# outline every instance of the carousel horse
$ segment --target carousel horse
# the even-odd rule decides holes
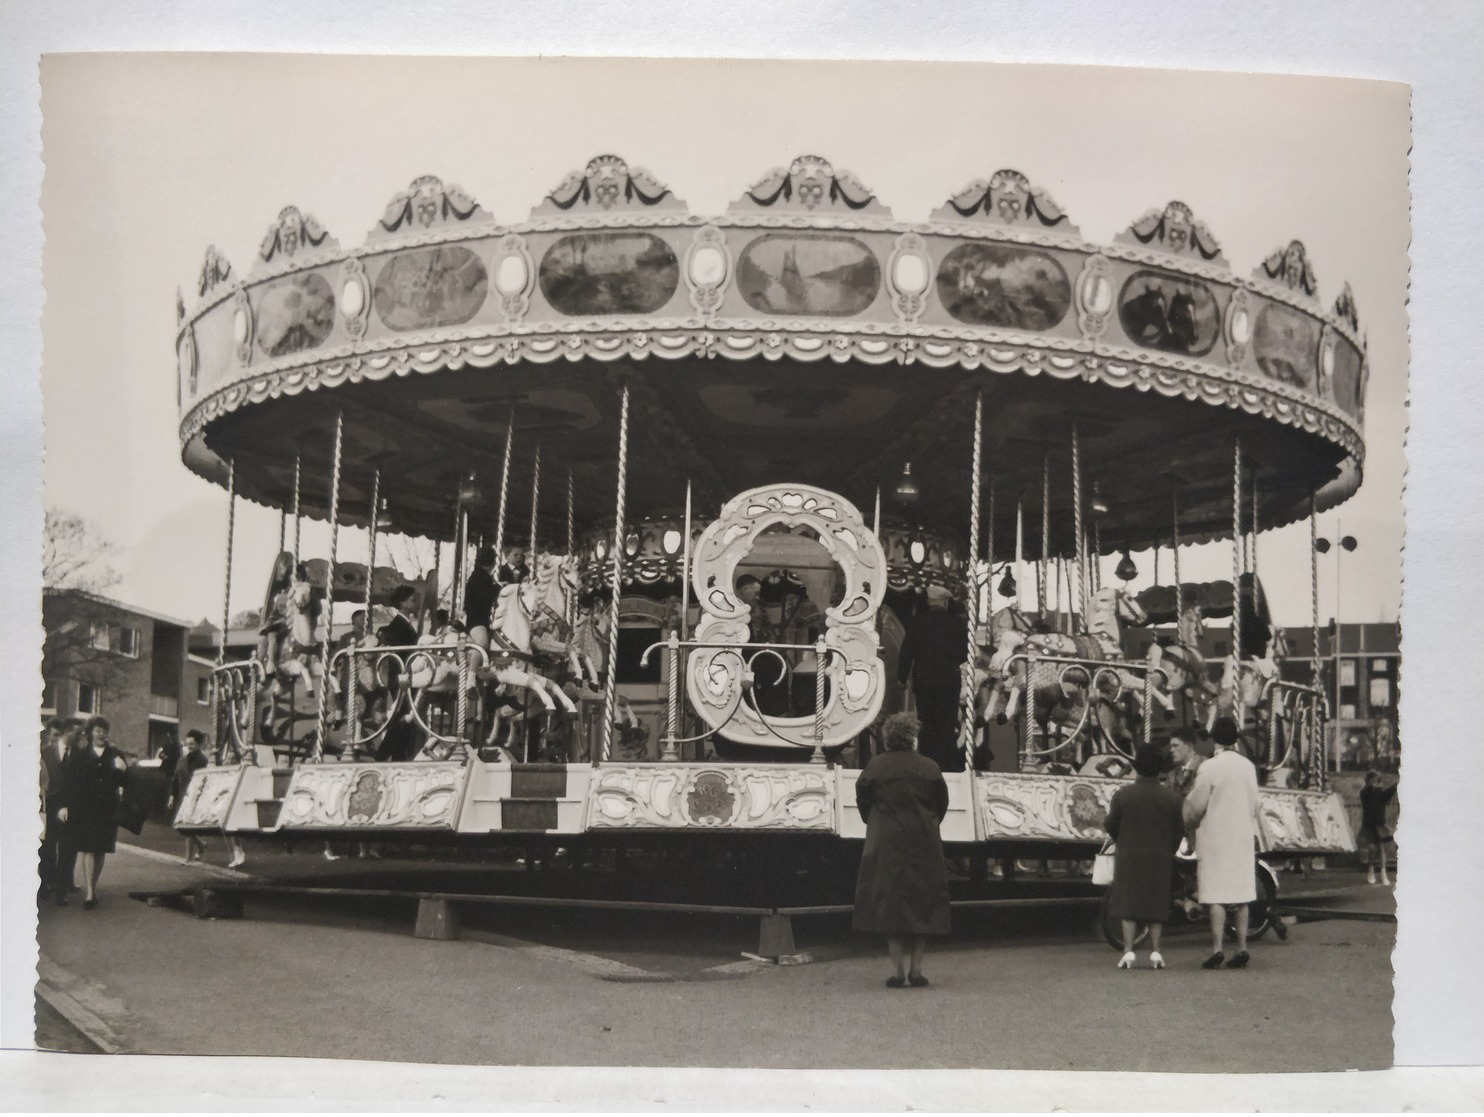
[[[1189,700],[1197,720],[1209,730],[1217,714],[1218,691],[1208,677],[1206,660],[1200,650],[1200,638],[1204,631],[1204,621],[1198,605],[1192,603],[1186,605],[1179,618],[1177,642],[1169,645],[1151,644],[1148,662],[1151,669],[1159,671],[1164,679],[1166,693],[1172,698],[1183,697]]]
[[[1280,630],[1270,630],[1263,657],[1234,663],[1229,659],[1225,662],[1217,700],[1217,707],[1222,714],[1229,716],[1243,729],[1255,728],[1261,736],[1273,696],[1274,686],[1280,679],[1279,660],[1287,655],[1287,647]]]
[[[554,712],[558,702],[570,716],[577,714],[577,707],[557,684],[542,674],[515,666],[513,662],[499,662],[500,658],[519,658],[533,663],[536,653],[533,645],[535,613],[539,607],[539,589],[534,579],[505,586],[501,591],[494,612],[491,630],[491,664],[479,672],[481,680],[497,683],[496,698],[506,699],[489,719],[490,727],[488,743],[494,744],[502,728],[517,715],[517,706],[523,711],[524,703],[508,702],[515,688],[535,695],[548,713]]]
[[[1016,714],[1026,683],[1026,660],[1018,659],[1012,671],[1006,668],[1017,655],[1024,654],[1109,663],[1126,697],[1142,695],[1146,678],[1117,666],[1123,657],[1122,646],[1123,624],[1145,625],[1149,619],[1132,595],[1119,587],[1103,587],[1092,596],[1086,635],[1077,636],[1037,631],[1030,617],[1013,605],[995,613],[989,628],[996,644],[989,669],[1000,681],[986,711],[987,716],[1008,719]],[[1151,683],[1151,698],[1167,711],[1174,709],[1172,700],[1156,680]]]
[[[280,691],[280,677],[292,680],[302,680],[306,696],[312,696],[320,668],[312,653],[316,647],[314,610],[316,595],[302,564],[296,564],[292,552],[283,551],[276,560],[264,603],[258,653],[271,695]]]

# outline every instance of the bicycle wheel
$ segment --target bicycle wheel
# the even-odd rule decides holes
[[[1098,929],[1107,943],[1119,952],[1124,950],[1122,934],[1121,920],[1112,916],[1110,912],[1110,891],[1104,891],[1098,909]],[[1140,924],[1137,929],[1133,946],[1137,947],[1148,938],[1148,925]]]

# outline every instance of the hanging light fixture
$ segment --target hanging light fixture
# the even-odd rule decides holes
[[[1003,575],[997,587],[999,594],[1004,597],[1015,597],[1017,593],[1017,586],[1010,566],[1007,562],[1003,569]]]
[[[895,498],[899,503],[907,505],[915,504],[920,496],[920,490],[911,474],[911,463],[907,461],[904,465],[902,473],[893,491]]]
[[[387,500],[383,497],[380,501],[380,506],[377,517],[376,524],[376,528],[378,532],[389,531],[393,526],[393,521],[389,513]]]
[[[477,502],[481,495],[476,483],[475,474],[471,471],[460,483],[457,494],[459,502],[463,504],[469,504]]]
[[[1125,550],[1114,572],[1116,577],[1126,583],[1138,576],[1138,569],[1131,557],[1129,551]]]

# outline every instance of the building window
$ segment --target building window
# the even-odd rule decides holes
[[[1341,661],[1341,685],[1346,686],[1351,686],[1355,685],[1356,679],[1356,665],[1354,661],[1350,659],[1346,659]]]
[[[44,681],[41,709],[42,714],[55,714],[57,707],[57,685],[50,681]]]
[[[1391,684],[1390,679],[1385,677],[1375,677],[1370,680],[1369,693],[1369,704],[1372,709],[1387,709],[1392,705]]]
[[[1375,673],[1387,673],[1389,669],[1388,659],[1380,658],[1375,658],[1371,660],[1371,670]]]
[[[196,680],[197,685],[195,690],[197,691],[196,700],[199,705],[209,705],[210,701],[210,688],[211,680],[207,677],[201,677]]]
[[[1343,721],[1349,721],[1357,719],[1356,707],[1352,704],[1342,704],[1339,708],[1339,719]]]
[[[139,659],[140,633],[138,629],[127,626],[120,626],[117,630],[116,650],[121,654],[131,658]]]
[[[98,690],[93,684],[79,683],[78,687],[77,714],[94,715],[100,713],[100,704]]]
[[[90,636],[90,644],[93,649],[101,651],[111,651],[111,643],[109,627],[106,623],[98,622],[92,622]]]

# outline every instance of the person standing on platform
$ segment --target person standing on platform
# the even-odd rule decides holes
[[[961,699],[962,669],[969,656],[968,634],[963,616],[949,609],[954,594],[944,586],[932,585],[927,589],[928,609],[914,614],[908,622],[898,661],[898,679],[904,687],[910,680],[921,725],[921,752],[943,771],[963,771],[964,759],[956,738]]]
[[[950,904],[947,869],[939,829],[948,808],[948,788],[935,762],[915,752],[921,723],[911,714],[895,714],[883,724],[885,750],[870,761],[856,782],[856,803],[867,830],[858,875],[852,924],[854,930],[885,934],[895,973],[885,982],[888,988],[925,987],[930,983],[921,971],[927,936],[950,933]]]
[[[172,819],[183,803],[194,773],[207,766],[209,762],[204,751],[205,735],[202,731],[193,729],[186,733],[185,749],[180,758],[168,794],[166,808]],[[182,863],[191,864],[202,859],[204,855],[204,845],[200,838],[194,835],[186,835],[186,852]]]
[[[476,553],[474,567],[465,583],[463,603],[464,609],[465,630],[473,641],[485,650],[489,648],[493,614],[501,587],[495,580],[496,552],[492,545],[484,544],[479,547]]]
[[[412,612],[417,593],[414,587],[403,585],[392,594],[393,617],[376,634],[382,647],[411,647],[417,645],[418,635]],[[417,750],[417,731],[410,712],[399,712],[393,716],[383,733],[381,743],[375,755],[378,761],[403,762],[412,760]],[[387,667],[387,689],[393,693],[397,690],[400,671],[394,662]]]
[[[1239,728],[1231,717],[1217,718],[1210,736],[1218,751],[1200,765],[1184,805],[1184,820],[1187,832],[1194,832],[1197,859],[1197,900],[1209,907],[1213,952],[1201,965],[1206,969],[1245,967],[1251,959],[1246,948],[1249,904],[1256,900],[1255,850],[1259,810],[1257,772],[1252,763],[1233,748],[1239,740]],[[1228,961],[1223,954],[1226,908],[1235,905],[1236,954]]]
[[[58,767],[56,786],[59,796],[58,819],[64,824],[62,839],[79,858],[83,875],[84,909],[91,910],[97,907],[96,890],[106,856],[115,850],[118,825],[116,816],[128,768],[124,755],[108,740],[110,726],[105,718],[96,715],[86,723],[87,743],[70,751],[66,760]]]
[[[1164,763],[1164,750],[1151,743],[1137,748],[1133,762],[1136,780],[1115,791],[1103,826],[1114,843],[1114,878],[1109,890],[1109,913],[1120,921],[1125,952],[1118,962],[1118,969],[1132,969],[1135,962],[1134,940],[1139,922],[1149,926],[1151,968],[1166,968],[1160,949],[1163,926],[1171,911],[1174,856],[1184,836],[1180,800],[1175,792],[1158,782]]]
[[[1377,885],[1377,872],[1379,868],[1380,884],[1387,887],[1391,884],[1388,874],[1386,844],[1393,837],[1387,820],[1387,809],[1396,796],[1397,786],[1395,781],[1388,787],[1383,786],[1379,772],[1372,770],[1367,772],[1364,785],[1359,793],[1361,808],[1361,824],[1358,835],[1366,859],[1368,884]]]

